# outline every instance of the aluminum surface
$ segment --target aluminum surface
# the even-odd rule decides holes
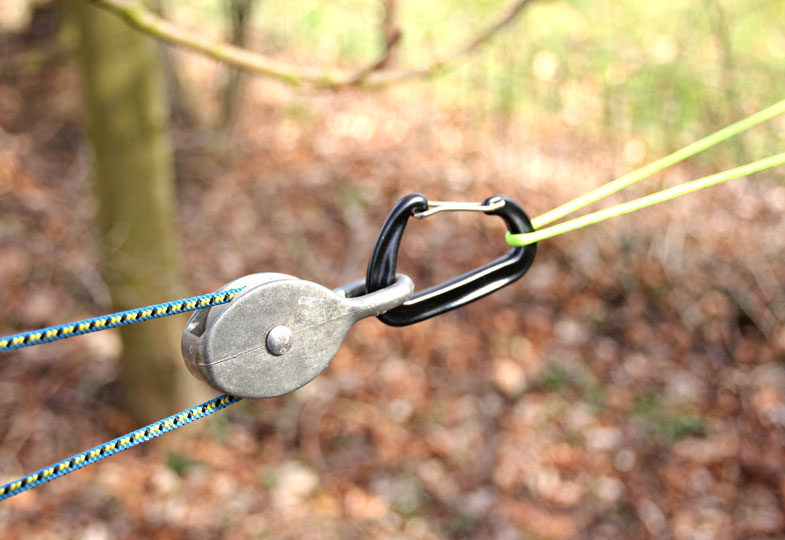
[[[414,285],[407,276],[398,274],[393,285],[365,295],[364,281],[358,281],[332,291],[320,285],[283,274],[253,274],[230,283],[224,287],[246,286],[228,305],[197,311],[190,319],[183,334],[182,351],[185,362],[190,372],[217,390],[239,397],[262,398],[278,396],[293,391],[314,379],[326,368],[339,349],[352,325],[362,318],[376,316],[404,303],[413,293]],[[273,354],[268,349],[270,332],[278,327],[285,327],[290,331],[288,347],[282,354]]]

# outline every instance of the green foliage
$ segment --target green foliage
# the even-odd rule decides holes
[[[551,363],[546,368],[544,372],[538,381],[537,388],[549,392],[576,392],[580,394],[582,400],[591,406],[594,410],[601,410],[605,408],[605,394],[602,385],[592,376],[587,372],[579,375],[570,373],[557,364]]]
[[[743,3],[726,0],[641,2],[634,0],[542,0],[533,3],[517,22],[495,37],[489,45],[433,83],[437,96],[448,105],[473,108],[483,115],[524,115],[529,119],[552,122],[555,115],[586,132],[626,140],[633,137],[643,140],[654,153],[671,150],[781,98],[781,70],[785,47],[785,31],[779,22],[785,18],[785,3],[760,0]],[[255,12],[255,33],[258,47],[307,64],[355,66],[365,65],[378,56],[381,46],[379,27],[384,14],[382,3],[368,0],[342,0],[337,2],[265,0]],[[504,0],[439,0],[431,2],[400,2],[397,22],[404,32],[398,56],[402,65],[422,65],[426,60],[454,50],[499,17],[511,3]],[[202,0],[170,6],[175,18],[220,32],[222,0]],[[777,139],[763,129],[745,136],[745,148],[772,152]]]
[[[555,365],[549,365],[541,377],[539,386],[545,391],[554,392],[562,390],[573,386],[574,382],[566,371]]]
[[[473,533],[477,527],[479,520],[469,515],[458,512],[454,512],[446,517],[443,526],[443,530],[447,537],[452,538],[464,538]]]
[[[682,438],[690,436],[704,436],[706,432],[705,418],[689,406],[667,406],[656,392],[648,392],[633,402],[628,412],[633,416],[644,422],[663,442],[670,444]]]
[[[176,453],[170,453],[167,457],[167,464],[178,476],[185,477],[195,466],[199,465],[199,462],[191,459],[187,456]]]
[[[218,441],[225,441],[229,433],[229,423],[227,419],[226,415],[222,416],[216,417],[215,421],[210,423],[210,428],[213,435]]]
[[[412,474],[402,475],[391,483],[389,496],[391,509],[399,515],[409,517],[414,517],[422,514],[424,507],[429,503],[430,499],[421,482],[417,476]]]
[[[278,479],[276,471],[273,469],[268,469],[266,468],[261,470],[258,475],[259,483],[265,488],[270,490],[276,487],[278,483]]]

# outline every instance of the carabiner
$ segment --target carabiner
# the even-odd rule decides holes
[[[401,305],[377,317],[390,326],[404,326],[424,320],[475,301],[517,280],[529,270],[536,253],[536,243],[527,246],[511,248],[505,255],[485,265],[451,280],[416,293]],[[394,207],[384,224],[372,253],[366,277],[366,291],[372,292],[388,286],[395,281],[398,251],[409,216],[424,217],[440,211],[453,210],[474,210],[501,217],[505,222],[510,232],[514,234],[530,232],[534,229],[528,216],[517,202],[504,195],[496,195],[488,198],[480,204],[429,202],[423,195],[416,193],[402,198]]]

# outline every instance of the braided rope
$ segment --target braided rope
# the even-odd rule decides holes
[[[44,468],[4,485],[0,486],[0,501],[1,501],[70,473],[122,451],[138,445],[201,418],[209,415],[243,399],[224,394],[180,413],[151,424],[108,442],[75,455],[67,459]]]
[[[0,338],[0,352],[46,343],[79,335],[177,314],[227,303],[232,300],[242,288],[236,288],[139,308],[31,331]]]
[[[514,234],[507,231],[506,236],[507,243],[513,246],[523,246],[531,244],[604,221],[625,214],[635,212],[642,209],[705,189],[722,183],[777,166],[785,164],[785,153],[781,153],[754,162],[719,173],[714,174],[686,183],[677,185],[634,200],[623,203],[554,225],[528,233]]]
[[[641,168],[626,174],[619,178],[592,190],[531,220],[534,228],[538,230],[549,224],[642,180],[662,170],[678,163],[732,137],[750,129],[781,114],[785,114],[785,99],[686,146]]]

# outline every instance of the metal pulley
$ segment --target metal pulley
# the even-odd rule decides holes
[[[229,303],[197,311],[189,319],[182,337],[182,353],[187,367],[191,373],[217,390],[239,397],[268,398],[294,391],[314,379],[327,367],[338,351],[352,325],[362,318],[377,316],[402,304],[413,294],[413,280],[399,273],[393,283],[370,294],[365,294],[365,279],[332,290],[315,283],[278,273],[258,273],[228,283],[220,290],[244,287]]]
[[[414,283],[406,275],[396,273],[397,254],[409,217],[419,218],[445,211],[477,211],[502,218],[511,233],[524,233],[534,230],[527,215],[515,201],[503,195],[490,197],[481,203],[455,203],[428,201],[422,194],[411,194],[396,203],[382,228],[370,260],[366,278],[333,290],[286,274],[272,273],[253,274],[230,282],[218,290],[243,289],[228,303],[199,310],[190,317],[182,338],[182,354],[190,372],[217,390],[238,397],[263,398],[278,396],[296,390],[318,376],[329,364],[338,351],[352,325],[361,318],[376,316],[386,323],[395,326],[411,324],[468,304],[517,280],[529,269],[536,253],[536,245],[513,248],[500,258],[446,282],[414,294]]]

